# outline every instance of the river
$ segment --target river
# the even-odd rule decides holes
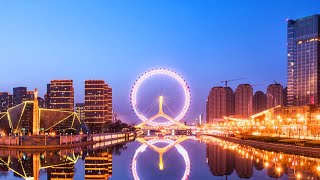
[[[39,179],[43,180],[48,179],[74,179],[78,180],[87,179],[105,179],[116,180],[135,179],[158,180],[193,179],[197,180],[214,179],[220,180],[227,179],[255,179],[259,180],[268,179],[313,179],[315,180],[320,178],[320,159],[292,154],[279,153],[262,150],[225,141],[213,137],[203,136],[198,138],[185,136],[167,136],[165,137],[144,137],[138,138],[134,141],[106,147],[101,147],[95,146],[73,149],[46,151],[21,151],[4,149],[0,150],[0,179]]]

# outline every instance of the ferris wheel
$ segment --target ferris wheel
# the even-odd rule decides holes
[[[169,126],[175,124],[179,126],[185,126],[179,122],[187,113],[189,109],[191,102],[191,95],[189,87],[186,81],[179,75],[175,72],[171,70],[162,68],[153,69],[146,72],[139,77],[136,81],[132,88],[131,93],[131,97],[130,97],[132,108],[134,112],[141,121],[143,121],[139,126],[141,127],[147,124],[153,126]],[[138,98],[138,94],[143,89],[142,85],[147,81],[156,76],[163,76],[172,80],[176,82],[175,86],[166,90],[169,92],[179,89],[182,91],[174,93],[181,96],[183,100],[179,102],[181,107],[178,111],[168,105],[168,101],[175,101],[175,98],[171,98],[171,99],[166,96],[161,94],[154,98],[154,102],[149,104],[147,111],[139,106],[139,105],[143,103],[144,101]],[[147,114],[150,113],[152,108],[157,108],[157,112],[156,112],[151,116]],[[165,122],[156,122],[155,119],[162,118],[166,120]],[[152,87],[148,87],[148,88],[152,90]]]

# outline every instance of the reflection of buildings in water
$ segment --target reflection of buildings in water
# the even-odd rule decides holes
[[[237,175],[241,178],[249,178],[253,176],[253,165],[252,160],[243,156],[236,156],[235,161],[235,168]]]
[[[47,172],[47,178],[50,180],[61,179],[68,180],[72,180],[75,172],[74,169],[74,163],[75,163],[77,159],[74,154],[67,155],[61,156],[60,153],[49,152],[43,154],[43,158],[41,160],[41,164],[43,168],[46,168]]]
[[[73,180],[74,174],[75,173],[74,168],[74,164],[72,163],[67,163],[65,164],[64,164],[52,167],[47,169],[47,174],[48,180],[57,180],[61,179],[66,180]]]
[[[232,150],[225,149],[222,147],[216,144],[208,144],[207,147],[207,152],[208,164],[211,172],[214,176],[218,176],[231,175],[233,172],[235,168],[235,159],[233,152],[230,151]]]
[[[274,163],[270,163],[270,164],[267,169],[267,175],[272,178],[280,178],[284,176],[284,174],[288,174],[286,173],[288,169],[288,168],[278,165],[280,164]]]
[[[267,175],[271,178],[281,178],[285,177],[289,179],[320,179],[320,159],[302,156],[279,153],[272,152],[264,150],[261,150],[246,146],[243,146],[211,137],[204,137],[201,139],[207,142],[207,150],[208,164],[213,175],[216,176],[227,175],[227,168],[225,168],[225,165],[231,164],[229,168],[234,167],[238,176],[242,178],[248,178],[253,176],[253,165],[256,170],[260,171],[266,169]],[[228,156],[228,152],[234,155],[234,158],[230,158],[236,163],[234,165],[226,160]]]
[[[112,154],[113,153],[105,151],[107,152],[100,152],[102,153],[96,152],[88,153],[88,154],[85,158],[85,179],[88,180],[105,180],[112,176]]]
[[[31,154],[21,154],[22,157],[10,157],[8,162],[9,166],[10,169],[13,170],[15,178],[16,177],[34,177],[33,165],[33,155]]]
[[[78,160],[78,155],[71,153],[71,155],[65,154],[63,155],[58,152],[42,153],[23,153],[15,150],[15,153],[11,153],[8,157],[1,157],[0,159],[1,165],[1,169],[13,171],[15,177],[20,177],[25,179],[29,179],[38,180],[39,178],[40,169],[46,169],[48,174],[48,180],[57,179],[72,179],[74,174],[74,163]]]
[[[5,162],[8,162],[8,157],[4,157],[2,162],[1,160],[0,163],[0,176],[2,176],[2,174],[6,174],[3,172],[8,172],[9,170],[9,169]]]

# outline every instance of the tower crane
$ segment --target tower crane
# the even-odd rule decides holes
[[[237,79],[224,80],[220,82],[225,84],[225,87],[228,87],[228,82],[232,81],[236,81],[245,79],[247,78],[239,78]]]

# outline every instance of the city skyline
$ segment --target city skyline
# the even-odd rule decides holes
[[[190,86],[193,97],[191,109],[185,119],[192,119],[205,112],[205,104],[208,92],[213,86],[222,85],[219,81],[234,78],[247,78],[241,81],[229,84],[234,90],[239,83],[266,84],[261,87],[255,87],[254,92],[258,90],[266,91],[266,87],[275,80],[286,87],[286,37],[287,19],[295,19],[318,13],[317,1],[303,2],[304,6],[300,6],[302,2],[296,1],[283,1],[274,6],[266,2],[259,2],[249,1],[244,3],[234,2],[227,5],[215,2],[195,3],[188,2],[184,4],[176,2],[167,7],[165,2],[145,3],[140,7],[139,3],[129,4],[115,3],[115,10],[109,8],[108,3],[83,3],[72,10],[74,2],[64,3],[61,7],[61,2],[50,3],[37,10],[41,3],[28,3],[16,4],[12,2],[2,2],[7,8],[0,8],[0,19],[7,28],[0,30],[2,42],[0,48],[4,50],[0,58],[6,60],[1,64],[6,67],[18,64],[13,70],[9,68],[3,69],[3,74],[11,74],[2,79],[0,91],[11,91],[12,87],[25,86],[29,89],[38,88],[41,96],[45,93],[46,83],[53,79],[74,79],[75,93],[75,103],[84,102],[84,79],[104,79],[116,91],[113,95],[115,110],[123,120],[128,121],[128,117],[121,117],[122,114],[132,113],[129,98],[131,88],[134,82],[141,73],[153,68],[163,67],[173,69],[183,76]],[[228,36],[219,36],[223,29]],[[120,13],[116,10],[127,10],[129,13]],[[138,12],[146,7],[149,11]],[[218,8],[223,6],[227,7],[223,11]],[[245,12],[256,12],[254,16]],[[3,17],[11,17],[9,22]],[[132,114],[129,118],[136,117]],[[211,19],[213,23],[207,23]],[[140,122],[136,118],[134,122]],[[249,26],[254,23],[254,27]],[[203,10],[200,14],[199,9]]]

